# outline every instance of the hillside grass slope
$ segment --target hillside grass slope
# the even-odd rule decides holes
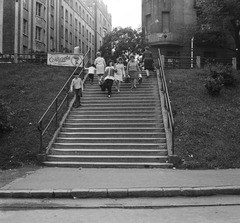
[[[240,72],[235,72],[235,84],[232,86],[224,87],[218,96],[211,96],[204,86],[206,78],[204,70],[188,70],[167,70],[166,73],[170,97],[175,120],[175,151],[184,161],[182,167],[189,168],[204,168],[240,168],[240,139],[239,135],[240,129]]]

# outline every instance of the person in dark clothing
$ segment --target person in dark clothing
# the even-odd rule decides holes
[[[146,71],[147,79],[149,76],[149,70],[153,70],[153,57],[152,53],[149,48],[148,45],[146,48],[145,46],[145,51],[143,53],[142,59],[144,63],[144,68]]]

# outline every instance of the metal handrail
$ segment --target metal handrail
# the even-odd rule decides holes
[[[43,137],[55,118],[55,124],[57,127],[58,121],[58,117],[59,111],[65,102],[66,100],[67,102],[67,108],[69,105],[69,96],[70,92],[68,87],[68,89],[65,96],[63,98],[61,103],[59,104],[58,105],[58,100],[60,96],[67,86],[69,86],[69,83],[72,78],[72,77],[77,70],[82,64],[83,69],[80,71],[79,76],[81,75],[81,74],[84,70],[84,64],[87,64],[89,61],[89,57],[86,63],[84,63],[84,61],[89,53],[90,51],[89,49],[86,54],[84,56],[82,60],[74,70],[70,76],[61,89],[48,107],[38,122],[38,126],[37,126],[40,136],[40,154],[42,154],[43,150]],[[44,129],[43,127],[43,121],[48,113],[50,112],[50,110],[54,105],[55,107],[55,111],[53,115],[51,116],[50,120],[46,125]]]
[[[166,79],[164,69],[164,65],[163,63],[161,53],[159,48],[158,51],[158,57],[159,71],[160,69],[159,75],[160,73],[159,77],[161,80],[162,85],[161,85],[163,93],[164,99],[164,105],[166,109],[167,113],[167,116],[168,126],[167,126],[170,131],[171,137],[171,147],[172,155],[174,155],[174,120],[169,95]]]

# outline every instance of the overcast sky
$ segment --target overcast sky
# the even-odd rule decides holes
[[[139,28],[141,25],[141,0],[103,0],[103,1],[107,6],[108,4],[108,12],[112,14],[112,27],[116,27],[120,26],[124,28],[130,26],[134,29]]]

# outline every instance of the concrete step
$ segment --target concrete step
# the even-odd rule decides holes
[[[66,143],[67,142],[61,143],[56,143],[56,141],[53,145],[54,148],[68,148],[72,149],[77,148],[90,148],[107,149],[105,148],[112,149],[166,149],[166,143],[158,143],[150,142],[146,143],[138,142],[125,143],[119,142],[121,143],[116,142],[112,141],[114,142],[104,143],[97,143],[99,142],[93,143],[70,143],[72,142]]]
[[[127,117],[119,118],[114,117],[112,118],[97,118],[99,119],[95,118],[88,119],[78,118],[68,118],[66,122],[67,123],[75,123],[79,124],[84,123],[93,123],[97,124],[101,123],[104,124],[111,123],[115,124],[130,123],[135,123],[139,124],[144,123],[152,123],[154,124],[158,122],[162,123],[163,121],[162,119],[152,118],[125,118]]]
[[[69,137],[57,137],[56,139],[56,143],[112,143],[110,142],[119,143],[141,143],[139,142],[146,143],[150,142],[153,143],[166,143],[166,138],[143,138],[135,137],[131,138],[119,137],[115,137],[110,135],[110,137],[106,138],[99,138],[87,137],[83,138]]]
[[[81,110],[72,110],[68,116],[69,117],[110,117],[108,116],[115,117],[149,117],[154,117],[154,116],[162,118],[162,112],[150,111],[148,109],[146,110],[140,112],[142,113],[137,113],[136,115],[136,111],[130,111],[126,110],[116,111],[117,110],[111,111],[107,111],[109,112],[103,111],[88,111],[88,112]]]
[[[137,112],[136,115],[140,112],[140,113],[144,112],[148,112],[148,111],[152,112],[154,111],[158,113],[161,112],[160,107],[161,106],[145,106],[139,105],[141,106],[127,107],[128,106],[122,107],[121,105],[115,106],[109,106],[105,107],[101,105],[97,106],[92,105],[84,106],[84,105],[78,108],[74,108],[70,111],[73,112],[83,112],[102,112],[104,111],[105,113],[112,112],[126,111],[133,112]]]
[[[47,166],[54,167],[62,167],[85,168],[171,168],[174,166],[170,163],[122,163],[124,162],[120,163],[116,162],[115,163],[111,162],[60,162],[62,161],[49,162],[47,161],[43,163]]]
[[[55,155],[102,155],[106,156],[111,155],[126,155],[145,156],[151,156],[155,155],[160,156],[167,156],[168,154],[167,150],[161,149],[163,150],[157,149],[147,149],[149,150],[141,149],[74,149],[64,148],[60,149],[52,148],[50,152],[50,154]]]
[[[122,127],[128,128],[129,127],[135,127],[133,128],[143,127],[147,128],[148,127],[156,127],[163,128],[164,126],[164,124],[160,122],[158,123],[151,123],[147,122],[141,123],[128,123],[130,122],[113,123],[107,122],[109,123],[77,123],[65,122],[63,125],[63,127],[72,128],[89,128],[87,127],[94,128],[106,128],[113,127],[117,128]]]
[[[60,132],[58,136],[61,137],[80,138],[88,137],[95,138],[106,138],[110,137],[115,138],[130,138],[128,137],[137,138],[142,138],[146,137],[151,138],[157,138],[157,137],[161,138],[165,138],[166,135],[165,132],[161,133],[157,132],[119,132],[100,132],[102,131],[96,132],[74,132],[70,131],[72,132]]]
[[[136,112],[130,113],[121,114],[123,113],[119,111],[117,115],[115,111],[114,112],[108,113],[105,112],[101,114],[95,112],[90,114],[88,112],[87,114],[82,112],[83,113],[78,113],[72,114],[72,113],[68,116],[68,120],[73,119],[107,119],[105,118],[112,119],[118,119],[122,120],[127,119],[136,119],[134,118],[142,119],[146,119],[154,117],[158,120],[162,119],[162,114],[156,114],[152,113],[150,114],[146,113],[142,114],[137,114],[136,116]]]
[[[162,128],[156,127],[117,127],[119,128],[111,127],[105,127],[107,126],[101,127],[103,126],[96,128],[98,127],[91,128],[93,127],[84,127],[80,126],[82,127],[63,127],[61,130],[62,133],[66,132],[79,133],[87,133],[85,134],[91,133],[95,134],[96,133],[105,133],[110,131],[114,133],[118,133],[120,134],[136,132],[144,134],[145,133],[153,134],[156,133],[165,133],[163,125]]]
[[[165,162],[165,164],[168,159],[168,156],[123,156],[115,156],[109,155],[109,156],[91,155],[87,156],[87,155],[49,155],[47,159],[47,161],[55,161],[74,162],[111,162],[116,163],[114,162],[122,163],[120,162],[127,163],[125,162],[132,163],[137,163],[135,162],[142,163],[152,163],[157,162],[155,163]]]

